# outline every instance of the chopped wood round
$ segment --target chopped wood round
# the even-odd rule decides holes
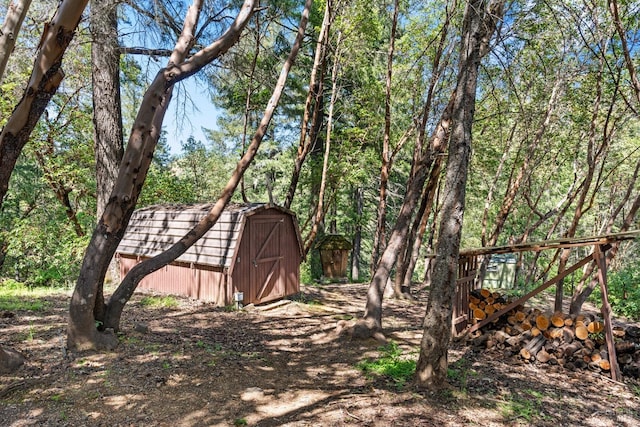
[[[551,356],[546,350],[542,349],[536,355],[536,360],[542,363],[546,363],[550,361],[551,357]]]
[[[519,353],[521,357],[525,360],[530,360],[531,358],[531,353],[526,348],[522,348]]]
[[[563,335],[563,329],[558,328],[554,328],[549,331],[550,333],[550,337],[553,339],[558,339],[562,337]]]
[[[554,313],[550,320],[551,320],[552,325],[558,328],[564,326],[564,315],[560,312],[556,312],[558,313]]]
[[[626,333],[624,329],[624,328],[617,326],[615,327],[614,327],[612,331],[614,336],[618,337],[619,338],[624,338]]]
[[[546,331],[549,328],[550,324],[549,318],[543,314],[539,314],[535,319],[535,322],[538,329],[542,331]]]
[[[598,363],[599,367],[604,371],[609,371],[611,367],[610,363],[609,361],[605,359],[601,359]]]
[[[583,341],[587,339],[589,333],[587,327],[583,326],[585,325],[579,325],[581,326],[576,326],[575,331],[575,335],[578,339]]]
[[[602,322],[597,321],[593,321],[587,325],[587,329],[589,333],[599,333],[603,331],[604,330],[604,326]]]
[[[473,315],[474,319],[478,320],[482,320],[486,318],[486,313],[482,310],[483,309],[477,308],[473,310]]]

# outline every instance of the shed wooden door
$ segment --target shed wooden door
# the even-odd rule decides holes
[[[284,251],[281,244],[283,233],[284,219],[280,217],[261,217],[250,218],[250,250],[251,266],[250,278],[253,302],[258,303],[285,297],[285,278],[283,265]]]

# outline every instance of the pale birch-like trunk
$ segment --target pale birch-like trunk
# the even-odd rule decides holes
[[[94,231],[84,257],[79,277],[71,300],[67,342],[69,349],[110,348],[118,342],[112,334],[101,334],[96,327],[96,322],[103,322],[102,327],[118,328],[106,324],[105,319],[96,318],[94,313],[102,313],[103,309],[96,306],[96,296],[100,293],[108,266],[122,237],[135,206],[148,171],[174,84],[194,74],[234,45],[255,10],[256,0],[246,0],[233,23],[221,37],[186,60],[186,56],[194,41],[195,30],[203,0],[196,0],[187,13],[183,30],[167,66],[160,70],[146,92],[137,115],[121,164],[116,182],[106,207]],[[117,303],[125,304],[127,300],[121,300]]]
[[[43,112],[64,78],[64,73],[62,69],[62,60],[67,48],[72,40],[83,11],[87,4],[87,0],[64,0],[59,5],[54,17],[45,27],[36,55],[33,69],[24,93],[0,134],[0,207],[7,192],[10,178],[18,158]]]
[[[15,47],[18,35],[31,3],[31,0],[19,0],[15,1],[10,1],[7,8],[7,12],[4,23],[0,31],[0,82],[2,82],[4,74],[9,58]]]
[[[322,101],[324,93],[324,71],[326,67],[327,49],[331,25],[333,21],[334,16],[332,0],[326,0],[324,14],[315,50],[314,62],[312,67],[307,95],[301,124],[299,145],[294,163],[288,191],[285,198],[284,207],[289,209],[293,201],[303,164],[314,143],[319,125],[322,120],[322,115],[319,113],[323,110]]]

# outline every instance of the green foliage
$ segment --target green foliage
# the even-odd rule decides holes
[[[20,282],[10,279],[0,280],[0,310],[5,311],[16,311],[20,310],[27,311],[41,311],[45,309],[48,303],[44,297],[52,293],[59,292],[61,289],[53,289],[31,288]]]
[[[16,218],[11,218],[12,222],[5,232],[0,232],[0,241],[6,241],[5,258],[0,270],[4,277],[14,277],[30,286],[62,286],[73,282],[77,276],[83,252],[89,240],[86,236],[77,236],[70,224],[66,223],[63,211],[56,205],[52,205],[50,210],[33,209],[28,211],[27,215]]]
[[[542,402],[544,396],[542,393],[532,390],[526,390],[524,395],[513,395],[511,399],[499,404],[503,417],[509,420],[522,419],[529,423],[531,423],[535,418],[544,417],[542,411],[543,407]]]
[[[612,271],[608,274],[607,281],[609,294],[608,297],[613,311],[617,314],[633,320],[640,320],[640,264],[629,265],[618,271]],[[599,307],[602,299],[600,288],[596,287],[590,298]]]
[[[3,214],[0,218],[0,247],[3,247],[3,261],[0,267],[0,277],[11,277],[30,286],[62,286],[73,282],[77,276],[82,255],[88,241],[87,236],[78,236],[73,225],[69,221],[64,207],[57,202],[44,183],[39,168],[32,163],[21,161],[15,170],[11,180],[9,192],[3,204]],[[81,228],[88,229],[93,220],[91,215],[77,204],[75,214]],[[89,209],[94,209],[92,205],[87,205]]]
[[[178,300],[172,296],[144,296],[140,301],[140,305],[147,308],[177,308],[179,304]]]
[[[310,285],[314,282],[314,278],[311,271],[310,264],[308,260],[306,260],[301,263],[300,268],[300,282],[304,284]]]
[[[394,383],[397,388],[402,388],[410,378],[414,375],[416,367],[416,360],[410,358],[402,357],[402,350],[396,342],[391,341],[389,344],[379,347],[381,355],[378,359],[359,362],[356,366],[368,375],[376,375],[388,378]]]

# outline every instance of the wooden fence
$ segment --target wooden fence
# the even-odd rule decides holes
[[[453,309],[452,322],[452,332],[455,337],[466,329],[470,318],[469,307],[469,295],[471,290],[474,289],[476,281],[475,279],[478,265],[478,256],[470,255],[472,256],[460,256],[458,266],[458,277],[456,283],[456,290]]]

